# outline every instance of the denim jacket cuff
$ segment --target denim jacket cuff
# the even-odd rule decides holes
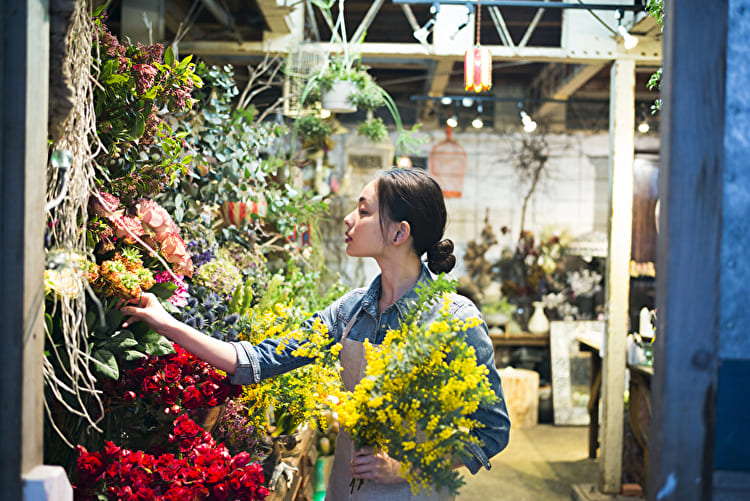
[[[464,464],[472,474],[476,474],[483,466],[488,470],[491,469],[491,465],[487,456],[483,449],[475,444],[468,444],[471,455],[464,458]]]
[[[236,351],[238,364],[237,369],[230,379],[230,383],[239,385],[246,384],[256,384],[260,382],[260,367],[258,359],[252,344],[246,341],[231,342]]]

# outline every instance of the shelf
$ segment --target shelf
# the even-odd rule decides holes
[[[489,329],[489,335],[495,347],[502,346],[521,346],[544,347],[549,347],[549,334],[515,333],[508,333],[498,330]]]

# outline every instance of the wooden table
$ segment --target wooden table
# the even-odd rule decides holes
[[[489,335],[493,343],[493,347],[511,347],[520,346],[543,347],[549,347],[549,334],[512,333],[507,333],[498,329],[489,329]]]
[[[589,416],[589,458],[596,458],[599,445],[598,435],[599,429],[599,404],[602,375],[601,343],[597,340],[589,337],[578,336],[576,339],[579,343],[582,350],[588,351],[592,353],[591,359],[590,386],[589,400],[587,408]]]

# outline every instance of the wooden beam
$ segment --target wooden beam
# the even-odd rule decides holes
[[[274,0],[257,0],[258,6],[263,15],[270,32],[276,34],[282,35],[291,33],[291,29],[287,22],[287,17],[294,9],[293,7],[281,6]]]
[[[558,62],[573,63],[610,62],[617,56],[616,52],[604,50],[600,51],[581,51],[552,47],[516,47],[492,46],[482,45],[489,48],[494,61],[522,59],[531,62]],[[181,44],[181,51],[198,55],[211,56],[263,55],[268,51],[272,53],[286,53],[289,49],[288,44],[271,40],[266,42],[200,41],[186,41]],[[359,46],[363,57],[413,58],[432,59],[452,58],[457,61],[464,60],[465,47],[433,54],[425,54],[424,47],[417,43],[402,44],[392,43],[371,43],[365,42]],[[638,64],[661,64],[661,53],[651,51],[630,55]],[[329,46],[326,42],[324,50]]]
[[[722,215],[723,189],[732,182],[723,171],[725,146],[736,141],[746,150],[747,138],[740,135],[746,131],[733,122],[725,137],[727,73],[727,31],[735,28],[747,34],[748,24],[745,14],[727,7],[735,2],[708,3],[700,0],[685,0],[678,2],[665,2],[664,67],[663,108],[661,112],[661,166],[659,175],[660,231],[658,244],[656,301],[658,316],[652,393],[653,411],[650,435],[649,499],[671,500],[748,499],[739,491],[715,498],[712,493],[712,478],[715,432],[716,402],[719,340],[724,330],[736,329],[747,340],[747,326],[721,321],[721,309],[724,298],[720,282],[722,239],[739,239],[724,232]],[[741,37],[742,47],[735,71],[745,72],[746,38]],[[732,119],[748,115],[743,101],[732,110]],[[745,232],[748,215],[744,213],[739,232]],[[746,169],[747,155],[744,151],[741,168]],[[747,247],[736,258],[744,262]],[[749,85],[745,73],[743,87]],[[736,383],[747,386],[747,380]]]
[[[439,97],[444,95],[451,76],[452,69],[455,61],[451,59],[438,60],[434,69],[428,76],[429,87],[428,94],[430,96]],[[430,112],[434,107],[434,103],[431,99],[424,103],[424,107],[422,111],[422,120],[426,121]]]
[[[179,33],[181,29],[185,30],[190,22],[187,16],[189,11],[186,7],[184,0],[173,0],[165,2],[165,24],[167,28],[175,34]],[[194,21],[190,26],[189,30],[186,35],[193,39],[199,39],[204,36],[204,32]]]
[[[623,428],[626,355],[625,351],[628,329],[629,277],[632,223],[634,137],[634,106],[635,64],[633,60],[617,60],[612,64],[610,111],[610,143],[611,201],[606,286],[607,315],[604,342],[602,407],[603,411],[600,469],[600,489],[607,494],[619,494],[621,489]]]
[[[4,383],[0,388],[0,428],[4,431],[0,446],[0,481],[4,499],[22,499],[22,475],[43,463],[43,403],[44,297],[43,274],[45,266],[44,245],[47,144],[49,51],[49,13],[47,2],[24,1],[20,2],[0,2],[0,33],[5,41],[0,47],[0,191],[0,258],[4,268],[0,276],[0,301],[3,306],[3,320],[0,326],[0,378]]]
[[[543,98],[549,98],[558,100],[567,99],[592,78],[605,66],[605,63],[595,63],[586,65],[580,65],[575,73],[570,76],[566,81],[561,83],[555,90],[548,95],[540,96]],[[544,102],[539,108],[536,113],[540,118],[555,113],[559,107],[565,107],[565,103]]]
[[[350,39],[350,43],[357,43],[364,35],[369,28],[382,5],[384,0],[376,0],[371,3],[370,7],[367,12],[357,29]]]

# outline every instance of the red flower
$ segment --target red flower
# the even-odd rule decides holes
[[[206,480],[210,483],[217,483],[221,481],[229,472],[229,470],[225,464],[221,462],[216,461],[209,465],[207,471]]]
[[[216,499],[220,501],[224,501],[230,499],[231,492],[231,488],[229,486],[227,482],[220,482],[213,486],[213,494]]]
[[[204,399],[200,391],[193,385],[189,385],[182,393],[182,404],[184,408],[189,409],[196,409],[200,407],[204,404]]]
[[[75,448],[79,455],[77,462],[77,470],[79,482],[85,486],[90,486],[96,483],[104,472],[104,465],[102,461],[102,456],[100,452],[95,452],[91,453],[87,452],[85,448],[79,445]]]
[[[174,433],[176,437],[182,438],[186,437],[190,438],[194,438],[200,434],[202,430],[197,424],[185,415],[181,415],[176,419],[174,429]]]
[[[164,368],[164,376],[165,380],[169,383],[176,383],[182,376],[182,372],[180,368],[177,364],[172,363],[168,363]]]
[[[164,386],[161,391],[161,395],[164,403],[169,406],[172,406],[177,403],[180,395],[180,390],[175,387],[168,387]]]

